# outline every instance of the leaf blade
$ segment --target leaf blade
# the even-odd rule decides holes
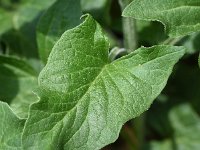
[[[121,126],[128,120],[137,116],[148,109],[153,100],[163,89],[172,70],[173,66],[184,53],[184,48],[180,47],[164,46],[153,47],[148,49],[142,48],[129,55],[118,60],[112,63],[109,62],[108,55],[109,44],[98,23],[93,20],[91,16],[87,16],[84,22],[76,28],[66,31],[54,47],[49,57],[47,65],[40,74],[39,79],[40,92],[38,94],[40,98],[39,102],[31,106],[30,115],[26,124],[22,139],[24,148],[29,149],[39,148],[44,149],[53,149],[57,148],[66,149],[99,149],[106,145],[115,141],[118,136]],[[157,79],[158,73],[162,78]],[[157,82],[155,85],[155,78]]]
[[[162,2],[158,0],[150,1],[152,0],[134,0],[131,4],[127,6],[123,12],[123,16],[128,17],[132,17],[137,19],[146,20],[151,20],[149,21],[156,20],[161,22],[167,27],[166,30],[167,34],[168,34],[172,37],[182,36],[185,35],[198,31],[200,31],[200,22],[199,18],[200,12],[200,2],[195,0],[190,1],[184,0],[181,1],[177,0],[169,0]]]

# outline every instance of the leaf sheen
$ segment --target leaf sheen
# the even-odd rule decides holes
[[[185,52],[184,47],[162,46],[157,46],[149,48],[141,48],[130,54],[111,63],[108,58],[109,43],[98,23],[89,15],[88,15],[83,23],[75,28],[65,32],[53,48],[48,59],[47,64],[39,76],[39,84],[40,88],[38,94],[40,101],[31,106],[29,118],[26,123],[22,139],[23,148],[27,150],[32,150],[36,149],[47,150],[63,149],[70,150],[95,150],[100,149],[106,145],[113,142],[117,139],[122,125],[127,121],[139,115],[150,107],[150,105],[164,87],[175,63],[182,57]]]

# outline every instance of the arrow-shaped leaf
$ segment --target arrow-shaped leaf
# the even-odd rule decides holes
[[[183,47],[163,46],[157,46],[149,48],[141,48],[132,53],[127,56],[123,57],[112,63],[108,59],[109,44],[100,27],[91,16],[87,16],[84,22],[76,28],[66,31],[54,47],[48,59],[47,65],[42,71],[39,77],[39,90],[38,94],[40,98],[39,102],[31,106],[29,117],[25,126],[22,140],[23,142],[23,148],[28,150],[33,149],[51,150],[58,149],[76,150],[81,149],[94,150],[99,149],[110,143],[114,142],[117,138],[123,124],[127,121],[139,115],[150,107],[151,104],[164,87],[175,63],[182,57],[185,51]]]

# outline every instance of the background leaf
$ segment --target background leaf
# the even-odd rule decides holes
[[[36,69],[39,70],[41,64],[38,60],[38,51],[36,41],[36,26],[38,22],[39,18],[43,12],[44,11],[56,1],[54,0],[41,0],[43,1],[37,0],[32,0],[28,1],[24,1],[20,2],[20,5],[11,13],[13,13],[12,20],[11,25],[12,23],[12,28],[8,31],[3,34],[1,39],[6,45],[7,54],[16,56],[16,55],[22,58]]]
[[[190,149],[197,150],[198,150],[200,146],[199,140],[200,136],[200,118],[198,114],[194,111],[190,104],[186,103],[183,103],[171,109],[168,113],[169,123],[170,121],[173,132],[172,136],[168,139],[163,141],[152,141],[149,146],[151,148],[149,149],[157,150],[161,149],[168,150],[175,149],[173,148],[179,149],[192,150]],[[162,119],[166,119],[168,118],[164,118]]]
[[[38,87],[37,86],[37,75],[35,71],[27,64],[25,62],[15,58],[3,56],[0,56],[0,82],[2,86],[0,86],[0,100],[7,102],[11,106],[15,113],[21,117],[26,118],[28,114],[29,105],[37,100],[36,96],[33,94],[33,90]]]
[[[40,88],[38,94],[40,98],[39,102],[31,106],[30,115],[27,121],[23,135],[23,145],[24,149],[33,149],[37,148],[42,149],[86,149],[90,150],[99,149],[108,144],[114,142],[117,138],[122,125],[127,121],[139,115],[146,110],[147,110],[152,102],[158,95],[164,87],[175,63],[182,57],[185,52],[184,47],[162,46],[157,46],[150,48],[141,48],[133,53],[114,62],[110,63],[108,59],[108,52],[109,46],[107,39],[104,35],[100,26],[93,20],[91,16],[87,16],[84,22],[79,26],[71,30],[66,31],[54,47],[50,55],[46,66],[40,74],[39,79],[39,84]]]
[[[7,12],[3,9],[0,8],[0,23],[1,21],[0,28],[0,36],[7,31],[12,27],[12,14]]]
[[[84,13],[88,13],[90,14],[96,19],[103,25],[107,25],[111,23],[110,12],[111,4],[112,0],[94,0],[96,1],[92,0],[81,0],[81,6],[82,10]]]
[[[200,1],[194,0],[189,0],[191,1],[185,0],[167,0],[163,1],[157,0],[134,0],[131,4],[127,6],[123,12],[123,16],[128,17],[132,17],[136,19],[148,20],[153,21],[151,20],[156,20],[160,21],[164,24],[165,24],[167,28],[166,29],[167,34],[168,34],[173,37],[181,36],[189,34],[193,32],[200,31],[200,17],[199,19],[200,13]]]
[[[0,149],[3,150],[22,150],[21,142],[21,138],[22,132],[24,126],[25,120],[19,119],[13,112],[9,107],[8,104],[4,103],[5,102],[0,102],[0,138]]]
[[[58,0],[55,4],[48,9],[41,18],[37,28],[37,41],[38,43],[40,56],[42,60],[46,63],[49,55],[53,47],[53,46],[60,37],[65,31],[74,27],[81,23],[80,19],[82,12],[81,14],[80,0]]]
[[[177,45],[181,45],[185,47],[186,47],[188,55],[189,54],[194,54],[200,51],[200,42],[199,44],[200,38],[200,32],[197,32],[192,34],[187,36],[186,36],[180,40],[180,41],[175,44]]]

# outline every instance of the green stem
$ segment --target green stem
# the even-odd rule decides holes
[[[135,50],[136,48],[137,50],[138,43],[137,36],[136,23],[135,19],[129,17],[127,18],[123,17],[122,19],[123,25],[124,42],[124,46],[128,53],[129,53]],[[124,9],[132,0],[119,0],[120,5],[121,7],[122,12]]]
[[[175,45],[184,37],[179,37],[181,38],[170,38],[166,39],[163,43],[162,41],[162,44],[167,45]]]

